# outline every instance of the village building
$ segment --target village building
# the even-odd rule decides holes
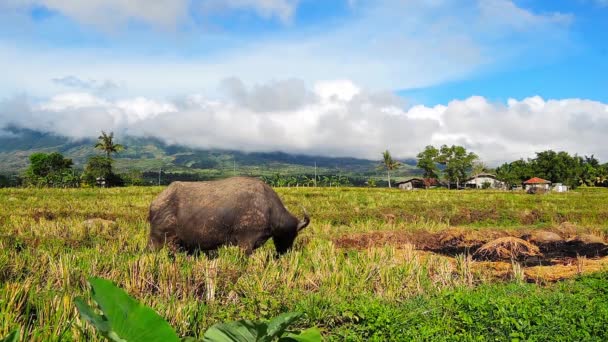
[[[548,191],[551,187],[551,181],[536,177],[534,177],[524,182],[523,181],[524,188],[527,192],[528,191],[532,189],[540,189]]]
[[[569,187],[566,185],[561,184],[563,183],[555,183],[553,186],[553,191],[556,192],[560,193],[564,192],[568,192],[569,191]]]
[[[506,183],[497,179],[495,175],[486,173],[482,173],[474,176],[470,178],[465,181],[465,188],[473,188],[482,189],[486,188],[491,189],[506,189],[507,185]]]
[[[440,182],[434,178],[419,178],[415,177],[407,180],[396,183],[396,185],[399,189],[404,190],[424,189],[429,188],[441,186]]]

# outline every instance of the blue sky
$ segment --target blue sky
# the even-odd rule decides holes
[[[174,1],[182,5],[168,5],[169,9],[146,10],[147,5],[131,6],[93,1],[87,6],[74,1],[33,0],[29,1],[4,0],[0,25],[0,45],[17,56],[42,52],[52,59],[74,54],[84,58],[96,53],[106,63],[116,60],[145,64],[211,64],[218,58],[248,55],[248,45],[262,58],[264,44],[272,54],[278,49],[307,49],[300,58],[314,58],[314,47],[323,46],[319,60],[331,56],[331,62],[317,64],[331,69],[314,77],[352,78],[365,87],[394,91],[416,103],[432,105],[478,94],[496,100],[537,95],[547,98],[576,97],[607,101],[608,41],[604,36],[608,30],[608,7],[603,0],[514,1],[513,7],[521,13],[506,14],[504,18],[481,18],[479,6],[475,1],[430,0],[421,5],[409,5],[410,1],[286,0]],[[272,68],[242,78],[252,83],[288,77],[306,78],[306,71],[298,72],[298,59],[292,64],[284,64],[273,74]],[[25,84],[20,87],[7,79],[0,90],[6,95],[17,92],[38,92]],[[199,82],[204,86],[230,76],[242,77],[223,70],[212,78]],[[427,55],[431,55],[425,75],[414,74],[408,81],[408,74],[425,62]],[[403,81],[387,78],[384,82],[374,75],[379,69],[385,74],[397,74]],[[463,44],[461,52],[453,46],[433,54],[434,45]],[[373,67],[366,76],[364,69],[367,63],[384,63],[390,70]],[[331,70],[336,63],[354,63],[350,68]],[[239,68],[256,68],[255,61],[244,62]],[[479,3],[505,3],[509,1],[486,0]],[[374,42],[379,42],[380,50],[374,51]],[[129,77],[125,76],[120,80],[130,84]],[[84,66],[78,64],[73,75]],[[420,53],[420,60],[411,55]],[[489,12],[486,16],[502,14]]]
[[[169,141],[205,147],[250,148],[256,150],[282,150],[333,155],[372,155],[384,145],[398,146],[406,157],[425,144],[458,143],[477,149],[498,150],[504,156],[529,155],[533,149],[560,148],[582,153],[608,153],[574,141],[581,141],[568,128],[569,123],[588,120],[588,127],[604,127],[608,110],[608,0],[428,0],[420,1],[398,0],[165,0],[151,1],[89,0],[0,0],[0,66],[4,71],[0,83],[0,125],[18,122],[13,107],[26,108],[42,129],[77,137],[94,133],[60,123],[65,118],[84,118],[99,110],[108,115],[108,129],[143,135],[159,135]],[[214,139],[190,138],[183,127],[174,127],[171,134],[160,130],[151,122],[170,112],[174,119],[186,113],[195,104],[198,117],[216,123],[226,110],[238,113],[261,126],[251,133],[244,128],[240,135],[214,129]],[[532,113],[538,122],[561,116],[563,124],[541,140],[500,131],[481,136],[473,127],[461,127],[457,124],[475,115],[483,107],[488,126],[512,115],[516,119]],[[295,125],[309,128],[309,135],[292,141],[281,135],[272,140],[264,132],[269,126],[277,130]],[[391,122],[396,117],[415,129],[404,143],[398,129],[373,122]],[[352,145],[379,139],[364,149]],[[353,134],[351,141],[340,127],[350,127]],[[320,125],[337,125],[320,135]]]
[[[592,99],[604,102],[608,101],[608,52],[608,6],[602,2],[559,0],[557,1],[520,1],[522,5],[540,13],[556,11],[573,14],[573,19],[566,36],[567,42],[559,49],[545,59],[528,61],[525,54],[520,57],[523,63],[515,62],[487,73],[481,73],[466,79],[449,82],[434,87],[402,91],[403,96],[410,96],[426,104],[443,103],[455,98],[464,98],[474,94],[498,100],[505,100],[510,97],[521,98],[534,94],[547,98],[566,98],[570,97]],[[537,49],[547,48],[541,45]]]

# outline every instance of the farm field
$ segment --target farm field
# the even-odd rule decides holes
[[[102,339],[80,320],[72,300],[87,291],[86,279],[91,276],[108,278],[163,316],[183,336],[201,338],[206,328],[219,321],[269,318],[286,311],[300,311],[307,314],[300,327],[319,326],[327,340],[343,341],[426,340],[608,340],[608,265],[606,244],[608,229],[608,191],[604,189],[583,189],[563,194],[533,195],[506,192],[437,190],[404,192],[397,190],[366,188],[279,188],[275,189],[293,214],[301,216],[300,204],[309,212],[313,223],[297,238],[294,250],[275,260],[271,241],[248,257],[235,247],[221,249],[217,258],[146,250],[148,205],[163,187],[129,187],[109,189],[0,189],[0,338],[19,326],[27,341],[94,341]],[[503,260],[479,252],[497,239],[520,238],[539,250],[527,250]]]

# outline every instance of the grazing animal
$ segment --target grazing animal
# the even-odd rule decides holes
[[[153,200],[150,206],[149,214],[150,228],[149,245],[156,250],[166,244],[192,251],[212,251],[224,245],[235,245],[240,247],[249,255],[252,251],[261,246],[271,237],[278,253],[283,254],[291,248],[298,233],[310,224],[310,218],[305,211],[303,220],[299,220],[287,211],[280,199],[273,189],[257,178],[233,177],[224,180],[201,182],[174,182]]]

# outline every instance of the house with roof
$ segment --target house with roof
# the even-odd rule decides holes
[[[507,185],[504,181],[498,180],[495,175],[487,173],[480,173],[466,180],[464,184],[466,188],[487,189],[506,189]]]
[[[534,177],[530,179],[523,182],[524,190],[528,191],[532,189],[540,189],[548,191],[551,187],[551,181],[546,180],[538,177]]]
[[[404,190],[424,189],[429,188],[441,186],[441,183],[437,179],[433,178],[421,178],[415,177],[407,180],[396,183],[396,185],[399,189]]]

